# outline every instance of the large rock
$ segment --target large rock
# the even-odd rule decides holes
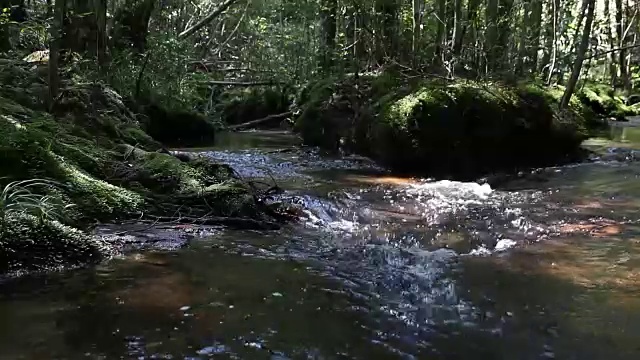
[[[581,155],[580,143],[586,136],[587,112],[577,100],[573,101],[569,109],[561,111],[557,109],[558,92],[534,86],[508,86],[492,83],[461,81],[442,83],[424,81],[387,87],[383,93],[377,79],[363,77],[359,80],[350,79],[336,84],[325,82],[312,88],[302,103],[302,113],[296,125],[307,144],[346,150],[366,155],[397,171],[430,176],[469,179],[491,172],[516,170],[520,168],[551,165],[578,159]]]

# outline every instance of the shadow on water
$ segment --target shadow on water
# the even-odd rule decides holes
[[[289,191],[280,200],[302,204],[308,220],[277,232],[222,231],[176,251],[148,251],[133,253],[91,269],[16,279],[0,284],[0,359],[111,359],[115,358],[176,359],[234,358],[239,359],[524,359],[637,359],[640,355],[640,296],[640,226],[636,212],[640,204],[639,165],[627,152],[604,150],[590,163],[539,170],[536,175],[511,182],[498,190],[480,184],[396,178],[359,157],[328,157],[312,149],[273,151],[290,147],[296,140],[281,134],[258,132],[228,140],[234,150],[200,149],[207,157],[233,164],[242,175],[260,177],[267,173]]]

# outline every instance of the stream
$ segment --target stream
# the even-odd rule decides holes
[[[297,148],[298,140],[289,133],[273,131],[241,132],[221,137],[214,148],[184,149],[233,166],[243,177],[274,181],[287,191],[279,199],[301,205],[306,216],[304,223],[289,225],[279,231],[247,231],[211,228],[180,248],[137,250],[92,268],[10,279],[0,284],[0,359],[509,359],[640,359],[640,151],[640,128],[613,127],[610,139],[591,139],[584,144],[598,153],[585,163],[536,170],[493,188],[488,184],[395,177],[363,158],[328,156],[313,149]]]

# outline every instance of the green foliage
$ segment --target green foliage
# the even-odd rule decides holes
[[[42,221],[63,219],[63,212],[73,206],[72,204],[65,204],[61,202],[59,198],[51,194],[55,190],[60,188],[62,184],[51,180],[43,179],[28,179],[30,180],[13,181],[6,184],[0,193],[0,224],[4,223],[7,216],[16,213],[23,213],[33,215]]]
[[[140,82],[140,95],[168,108],[179,110],[193,109],[196,105],[206,102],[206,86],[207,76],[201,73],[190,71],[190,51],[194,48],[188,42],[178,40],[173,34],[165,33],[151,33],[148,39],[148,51],[144,56],[125,50],[120,50],[114,54],[108,73],[109,75],[108,81],[121,94],[132,97],[136,95],[136,88],[141,71],[144,66],[143,76]]]

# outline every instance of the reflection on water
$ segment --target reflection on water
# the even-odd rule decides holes
[[[640,203],[639,164],[625,152],[603,150],[589,163],[542,170],[496,189],[474,183],[395,178],[360,157],[328,157],[312,149],[288,150],[296,140],[279,133],[258,132],[224,140],[228,150],[206,148],[205,156],[229,163],[247,177],[268,177],[290,191],[275,200],[302,205],[308,220],[276,232],[222,231],[175,251],[149,251],[125,256],[92,269],[12,280],[0,285],[0,358],[5,359],[161,359],[205,359],[214,357],[244,359],[394,359],[638,359],[640,355],[640,281],[640,224],[637,213]]]

